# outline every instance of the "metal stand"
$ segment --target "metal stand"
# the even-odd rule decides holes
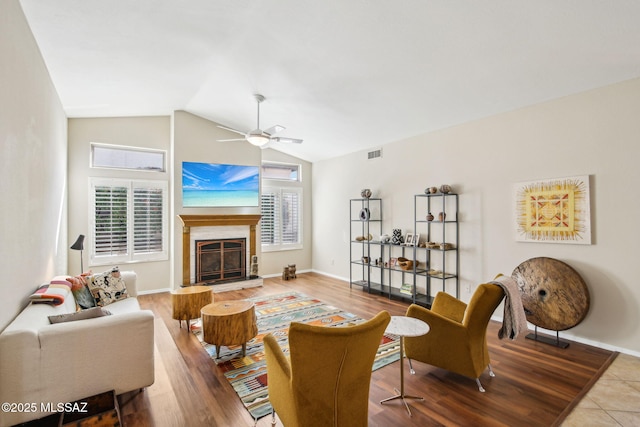
[[[566,348],[569,346],[569,342],[560,340],[559,337],[559,331],[556,331],[556,339],[554,340],[551,338],[546,336],[538,335],[537,330],[537,325],[534,328],[534,332],[532,335],[531,333],[526,336],[527,339],[531,339],[536,341],[555,346],[561,348]]]
[[[400,336],[400,371],[401,381],[400,390],[393,388],[397,394],[391,397],[384,399],[380,401],[381,404],[397,399],[401,399],[405,406],[410,416],[412,415],[411,411],[406,399],[423,400],[424,402],[424,398],[422,397],[407,395],[404,392],[404,349],[403,336]]]

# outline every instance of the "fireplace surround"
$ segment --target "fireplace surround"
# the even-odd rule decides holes
[[[256,226],[260,219],[261,215],[236,214],[238,215],[178,215],[183,224],[182,243],[183,254],[182,255],[182,282],[183,286],[189,286],[197,282],[192,279],[192,254],[194,250],[192,247],[193,240],[191,235],[198,230],[191,230],[198,227],[220,227],[229,228],[242,226],[247,232],[249,250],[248,259],[256,254]]]

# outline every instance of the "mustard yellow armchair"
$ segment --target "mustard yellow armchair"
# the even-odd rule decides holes
[[[471,378],[475,378],[480,392],[485,391],[479,379],[480,374],[488,367],[490,376],[495,376],[491,368],[486,338],[486,330],[491,316],[504,297],[504,292],[501,287],[493,284],[480,284],[467,304],[444,292],[439,292],[436,296],[430,310],[413,304],[408,309],[406,316],[421,319],[430,325],[430,332],[424,336],[416,337],[406,337],[404,340],[406,356],[411,366],[411,359],[416,360],[454,372]],[[411,369],[412,375],[415,370]]]
[[[390,320],[389,312],[382,311],[370,320],[353,326],[341,327],[322,327],[292,322],[288,333],[290,356],[286,357],[273,336],[269,334],[264,339],[267,368],[267,377],[270,402],[285,427],[297,427],[332,426],[347,427],[368,426],[368,410],[369,388],[373,362],[384,332]]]

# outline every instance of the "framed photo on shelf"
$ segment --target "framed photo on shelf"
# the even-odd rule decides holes
[[[411,246],[414,244],[414,237],[413,233],[407,233],[405,237],[404,245]]]
[[[396,266],[397,264],[397,258],[393,257],[389,259],[389,267],[392,268]]]
[[[420,235],[419,233],[415,233],[413,237],[413,246],[418,246],[419,244]]]

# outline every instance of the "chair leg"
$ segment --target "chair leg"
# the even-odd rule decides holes
[[[410,358],[407,358],[409,365],[410,369],[410,373],[411,375],[415,375],[415,371],[412,366],[412,363]]]
[[[478,386],[479,391],[484,394],[485,390],[482,385],[479,379],[480,378],[476,378],[476,382]]]
[[[488,368],[490,377],[495,377],[495,373],[494,373],[490,364],[488,364]]]
[[[272,413],[272,417],[271,424],[272,426],[276,426],[276,421],[275,410],[273,410]],[[257,423],[257,420],[256,421]]]

